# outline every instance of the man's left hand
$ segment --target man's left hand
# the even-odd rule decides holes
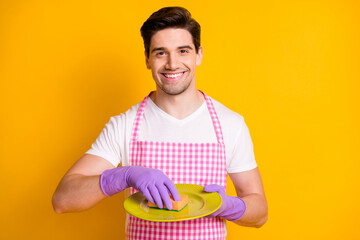
[[[246,205],[244,201],[240,198],[238,197],[234,197],[226,195],[225,190],[225,188],[221,186],[216,184],[211,184],[213,185],[208,185],[204,187],[204,191],[209,192],[218,192],[220,195],[222,199],[222,204],[220,208],[216,211],[208,216],[210,216],[214,217],[218,216],[230,221],[235,221],[241,218],[244,214],[246,209]]]

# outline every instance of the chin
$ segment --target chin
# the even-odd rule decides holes
[[[187,90],[188,90],[188,89],[190,85],[190,82],[189,84],[185,86],[175,87],[158,86],[163,92],[169,95],[176,96],[174,95],[179,95],[183,93]]]

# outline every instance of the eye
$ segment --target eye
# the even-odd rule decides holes
[[[161,52],[156,52],[156,56],[164,56],[165,54],[165,52],[159,51]]]
[[[181,54],[185,54],[190,52],[186,49],[181,49],[180,52]]]

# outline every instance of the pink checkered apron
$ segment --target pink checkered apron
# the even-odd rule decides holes
[[[129,161],[130,165],[135,165],[158,169],[162,170],[174,183],[181,183],[202,185],[217,184],[226,187],[226,167],[225,148],[220,123],[211,100],[208,96],[203,93],[212,119],[218,142],[214,143],[186,143],[164,142],[140,141],[137,140],[141,122],[144,113],[144,109],[149,96],[145,98],[140,106],[135,120],[130,143],[130,157]],[[224,220],[219,218],[202,218],[184,221],[174,222],[156,222],[143,220],[129,215],[126,230],[127,239],[144,240],[177,240],[182,239],[186,240],[199,239],[226,239],[226,224]],[[137,191],[130,187],[130,195]]]

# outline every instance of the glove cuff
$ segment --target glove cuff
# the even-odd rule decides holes
[[[100,179],[100,187],[102,191],[105,195],[109,197],[124,190],[129,187],[126,180],[126,174],[128,170],[130,167],[128,166],[124,166],[126,167],[120,167],[106,170],[101,174]]]
[[[228,220],[231,221],[236,221],[240,219],[245,213],[246,209],[246,205],[244,200],[238,197],[234,197],[237,199],[241,201],[237,201],[237,205],[236,207],[237,211],[230,217],[232,218]]]
[[[244,214],[246,210],[246,205],[242,198],[236,197],[232,197],[228,196],[229,200],[229,205],[226,210],[220,213],[219,216],[230,221],[236,221],[240,219]]]

